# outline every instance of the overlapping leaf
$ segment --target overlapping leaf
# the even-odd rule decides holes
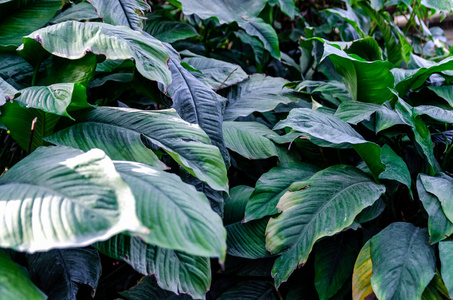
[[[140,30],[143,26],[143,22],[146,18],[144,16],[144,11],[147,11],[151,9],[146,0],[88,0],[95,8],[97,12],[102,12],[101,16],[104,22],[111,24],[129,27],[135,30]]]

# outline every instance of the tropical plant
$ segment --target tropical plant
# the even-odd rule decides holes
[[[453,84],[453,61],[449,43],[440,27],[429,26],[429,17],[450,13],[453,1],[403,0],[296,1],[292,0],[113,0],[66,1],[46,0],[0,0],[0,298],[11,299],[310,299],[447,299],[453,294]],[[402,27],[394,22],[396,15],[408,20]]]

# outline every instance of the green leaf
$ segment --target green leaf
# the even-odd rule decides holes
[[[32,283],[30,279],[20,267],[8,258],[4,252],[0,249],[0,293],[2,296],[2,298],[9,299],[17,299],[38,300],[47,299],[47,296],[41,291]]]
[[[266,137],[266,135],[271,136],[276,136],[277,134],[261,123],[255,122],[223,122],[223,132],[226,145],[227,148],[235,152],[248,159],[265,159],[274,156],[278,156],[276,148],[273,142]]]
[[[301,13],[299,11],[295,4],[295,0],[268,0],[269,4],[274,6],[276,5],[280,8],[282,12],[292,19],[293,19]]]
[[[394,78],[390,70],[392,68],[392,64],[386,61],[375,61],[371,62],[358,59],[337,48],[326,43],[324,43],[324,50],[323,59],[329,57],[335,67],[338,74],[342,76],[345,84],[353,99],[362,102],[381,104],[388,100],[391,93],[389,89],[393,87],[394,83]]]
[[[152,276],[147,276],[142,278],[138,284],[129,290],[119,293],[127,299],[131,300],[154,299],[159,299],[174,300],[178,299],[185,300],[192,300],[193,298],[188,295],[182,294],[177,296],[175,293],[161,289],[157,284],[156,279]]]
[[[217,299],[220,300],[238,299],[245,300],[253,300],[257,299],[270,300],[276,300],[280,298],[278,298],[274,288],[271,284],[265,281],[251,280],[245,281],[239,283],[225,292]]]
[[[282,213],[279,217],[270,220],[266,232],[266,248],[272,253],[277,253],[288,248],[275,262],[272,274],[275,279],[276,286],[287,280],[291,273],[299,266],[306,262],[314,244],[320,238],[338,233],[352,224],[356,216],[365,208],[372,205],[385,191],[385,187],[375,183],[361,171],[353,167],[344,165],[338,165],[322,170],[306,181],[294,183],[290,188],[291,192],[287,192],[279,201],[278,208]]]
[[[196,29],[191,25],[187,23],[175,21],[170,21],[159,18],[152,18],[152,13],[150,19],[149,17],[144,29],[144,30],[157,39],[167,43],[173,43],[177,41],[198,36]]]
[[[453,178],[441,172],[439,175],[435,177],[422,174],[421,173],[419,177],[423,186],[427,192],[435,196],[439,201],[442,207],[442,210],[450,222],[453,222],[453,203],[452,199],[453,191]]]
[[[149,11],[152,9],[145,0],[88,0],[93,5],[95,9],[101,16],[104,22],[108,23],[108,24],[124,26],[132,28],[134,30],[139,30],[143,28],[143,21],[147,19],[144,16],[144,11]]]
[[[384,171],[385,167],[380,158],[381,150],[377,144],[367,141],[348,124],[334,115],[325,114],[317,110],[313,110],[305,108],[299,108],[293,109],[285,120],[279,122],[274,128],[274,130],[281,129],[288,127],[300,133],[299,136],[304,135],[308,136],[311,142],[321,147],[328,147],[344,149],[353,147],[366,163],[376,179],[380,173]],[[294,135],[296,138],[298,135]]]
[[[0,76],[2,78],[16,89],[22,89],[30,86],[34,70],[32,66],[19,55],[17,53],[5,52],[0,52],[0,59],[2,63],[0,66]]]
[[[0,220],[4,229],[0,233],[0,246],[28,252],[45,251],[54,248],[85,246],[97,241],[106,239],[113,235],[123,231],[141,232],[145,230],[135,215],[135,200],[129,188],[116,171],[112,162],[101,150],[97,149],[86,152],[66,147],[43,147],[36,150],[5,173],[0,179],[0,192],[3,196],[0,202]]]
[[[244,220],[246,222],[277,214],[278,212],[276,207],[281,197],[285,194],[289,187],[293,182],[307,180],[316,173],[319,169],[311,165],[303,163],[293,163],[289,165],[283,165],[273,168],[268,172],[262,175],[258,180],[256,184],[255,189],[250,199],[247,203]]]
[[[453,224],[446,216],[442,208],[441,203],[435,194],[431,194],[425,189],[424,184],[421,178],[428,179],[429,177],[419,174],[416,185],[418,195],[429,217],[428,220],[428,227],[430,238],[430,243],[434,244],[445,239],[453,233]],[[429,183],[427,181],[427,186]]]
[[[450,106],[453,107],[453,85],[443,85],[441,86],[429,86],[428,89],[429,89],[435,93],[438,96],[444,100],[447,101]]]
[[[190,173],[217,190],[224,191],[228,190],[226,169],[219,151],[216,147],[211,145],[209,139],[203,131],[196,125],[185,122],[172,110],[146,111],[136,109],[105,107],[99,107],[84,115],[83,123],[46,138],[49,142],[59,145],[65,145],[75,147],[88,148],[93,145],[111,153],[117,153],[109,150],[112,146],[121,148],[121,141],[132,139],[136,145],[141,136],[166,151],[170,156]],[[83,135],[74,136],[82,131]],[[77,140],[70,138],[75,136]]]
[[[453,240],[447,240],[439,243],[439,256],[441,264],[441,271],[442,277],[449,294],[452,295],[453,293],[453,273],[451,268],[453,261]]]
[[[355,263],[354,268],[352,282],[352,290],[353,300],[363,300],[368,298],[373,299],[372,297],[375,296],[371,284],[371,278],[373,274],[373,267],[371,257],[371,240],[369,240],[362,248],[359,254]]]
[[[224,114],[224,121],[232,121],[240,117],[244,117],[256,111],[261,112],[271,111],[280,104],[287,104],[291,102],[295,102],[299,100],[297,96],[290,90],[283,87],[288,81],[282,78],[266,76],[259,74],[251,75],[251,76],[237,85],[232,87],[228,95],[228,102]]]
[[[166,249],[145,243],[140,238],[123,235],[117,235],[104,242],[97,243],[93,246],[102,253],[115,259],[123,260],[138,272],[145,275],[155,275],[159,287],[177,294],[182,293],[189,294],[198,299],[203,298],[209,288],[211,281],[211,268],[209,259],[190,255],[183,252]]]
[[[353,267],[361,246],[361,240],[353,230],[349,230],[322,241],[317,244],[315,248],[315,286],[320,299],[330,299],[338,292],[351,276]]]
[[[409,170],[406,164],[402,158],[395,153],[391,147],[386,143],[381,149],[381,159],[382,163],[386,166],[385,170],[379,175],[379,179],[395,180],[407,186],[410,191],[411,185],[411,178]]]
[[[422,86],[425,82],[432,74],[439,73],[453,69],[453,58],[450,57],[426,67],[419,68],[418,70],[412,72],[406,77],[400,81],[396,84],[395,89],[401,97],[405,96],[411,89],[414,90]]]
[[[63,12],[60,13],[49,22],[53,24],[69,21],[79,21],[92,20],[99,19],[99,15],[96,12],[94,8],[90,3],[86,2],[81,2],[76,4],[73,3],[70,7]]]
[[[132,190],[136,200],[136,214],[143,225],[149,229],[149,234],[138,234],[147,243],[168,249],[183,251],[190,254],[211,257],[220,257],[222,262],[225,256],[226,244],[225,245],[226,233],[221,219],[211,208],[208,200],[204,194],[196,191],[194,187],[185,183],[176,175],[161,171],[140,163],[124,162],[114,162],[117,171]]]
[[[96,250],[88,248],[80,249],[68,249],[64,250],[58,249],[46,252],[36,253],[32,255],[27,255],[27,260],[31,279],[48,295],[50,299],[75,299],[79,289],[79,285],[89,285],[93,292],[96,290],[101,273],[101,263],[99,255]]]
[[[63,7],[63,2],[60,0],[38,0],[36,1],[15,1],[12,3],[0,4],[1,17],[0,26],[0,48],[4,47],[8,50],[13,50],[19,46],[22,41],[22,37],[27,35],[36,30],[46,25],[50,21],[57,11]]]
[[[433,143],[432,141],[430,132],[426,125],[419,115],[416,109],[415,109],[400,98],[399,98],[395,106],[395,110],[398,114],[403,122],[410,126],[415,136],[415,140],[420,147],[427,158],[428,162],[433,170],[433,171],[437,172],[441,169],[434,155]]]
[[[422,105],[414,108],[414,113],[417,115],[426,115],[440,122],[445,123],[449,123],[447,124],[453,123],[453,110],[445,109],[444,109],[440,107],[428,105]]]
[[[424,290],[428,285],[435,274],[436,260],[434,248],[429,245],[427,229],[421,229],[409,223],[397,222],[388,226],[378,234],[371,239],[371,256],[373,267],[373,275],[371,279],[372,286],[377,298],[382,300],[391,299],[420,299]]]
[[[333,14],[337,15],[342,18],[354,28],[359,36],[362,38],[366,37],[366,35],[361,27],[358,17],[352,9],[348,2],[346,2],[347,4],[348,9],[346,10],[338,8],[334,8],[328,9],[325,10]]]
[[[277,59],[280,59],[280,55],[279,42],[277,34],[273,27],[269,24],[266,23],[263,19],[255,17],[256,18],[249,18],[242,25],[242,22],[239,23],[244,30],[250,35],[256,37],[263,42],[264,48],[270,52],[271,56]]]
[[[203,57],[192,57],[183,59],[183,61],[201,72],[201,74],[192,72],[195,77],[209,86],[214,89],[218,89],[225,88],[238,83],[246,79],[247,75],[240,66],[219,60]]]
[[[0,106],[1,104],[2,106],[5,101],[5,99],[13,99],[17,92],[17,91],[15,88],[2,78],[0,76]]]
[[[453,2],[450,0],[421,0],[421,4],[427,7],[432,8],[439,11],[451,12],[453,4]]]
[[[450,298],[446,287],[442,280],[442,278],[439,272],[436,268],[436,273],[434,277],[423,293],[422,296],[422,300],[442,300],[446,298]]]
[[[148,79],[157,81],[163,84],[167,87],[171,81],[171,73],[167,66],[167,61],[169,57],[168,52],[160,42],[141,33],[122,26],[116,26],[100,23],[88,23],[74,22],[70,21],[47,27],[34,32],[28,36],[24,38],[23,43],[18,50],[21,55],[34,65],[40,62],[35,52],[44,50],[56,56],[69,59],[78,59],[84,56],[89,52],[103,56],[107,59],[118,60],[126,60],[133,59],[139,73]],[[77,37],[84,37],[79,39],[75,38],[67,39],[66,36]]]
[[[305,80],[298,84],[294,89],[299,92],[302,92],[303,89],[307,89],[306,93],[314,95],[320,94],[322,98],[332,103],[336,106],[340,105],[340,103],[345,102],[352,100],[352,99],[346,87],[343,83],[334,80],[328,81],[315,81]],[[310,89],[312,91],[308,91]]]
[[[396,112],[390,109],[385,106],[371,103],[366,103],[355,101],[346,101],[341,103],[334,115],[350,124],[356,125],[361,122],[370,120],[374,120],[374,124],[375,132],[378,133],[381,131],[389,128],[396,125],[401,125],[405,124],[400,118]],[[373,114],[375,114],[373,118],[372,117]]]

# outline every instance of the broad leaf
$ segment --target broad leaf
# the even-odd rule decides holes
[[[311,165],[302,163],[296,163],[298,164],[283,165],[273,168],[268,172],[262,175],[257,182],[253,193],[246,206],[244,221],[246,222],[263,218],[263,217],[278,214],[277,206],[278,202],[288,189],[293,182],[307,180],[316,173],[319,169]]]
[[[235,299],[250,300],[260,299],[267,300],[275,300],[279,299],[277,295],[273,286],[269,283],[265,281],[260,281],[254,280],[252,281],[244,281],[239,283],[235,286],[231,288],[221,295],[217,300],[224,300]]]
[[[148,11],[152,9],[145,0],[89,0],[96,10],[101,16],[104,22],[108,23],[108,24],[124,26],[132,28],[134,30],[140,30],[143,26],[143,22],[146,18],[144,16],[144,11]]]
[[[198,70],[202,72],[201,74],[196,72],[191,73],[198,79],[214,89],[218,89],[225,88],[232,85],[236,84],[246,79],[247,75],[240,66],[226,62],[210,58],[202,57],[192,57],[183,59],[183,61]]]
[[[428,193],[423,184],[422,178],[426,181],[428,186],[430,177],[420,174],[419,174],[416,185],[418,195],[429,217],[428,220],[428,229],[430,237],[430,243],[434,244],[445,239],[453,233],[453,224],[446,216],[442,208],[441,203],[435,194]]]
[[[287,104],[291,102],[295,102],[299,100],[294,92],[284,87],[284,85],[289,82],[282,78],[266,76],[260,74],[256,74],[251,76],[237,85],[232,87],[228,95],[228,103],[224,113],[224,120],[231,121],[239,117],[244,117],[256,111],[261,112],[271,111],[280,104]]]
[[[100,23],[88,23],[74,22],[70,21],[47,27],[36,31],[24,38],[22,46],[19,49],[19,53],[30,62],[34,65],[40,62],[40,56],[35,53],[43,49],[53,55],[64,58],[71,59],[78,59],[86,55],[87,52],[91,52],[97,55],[103,55],[106,59],[115,60],[125,60],[134,59],[136,67],[139,73],[148,79],[157,81],[167,86],[171,83],[171,73],[167,66],[167,61],[169,57],[168,52],[160,42],[139,32],[120,26],[116,26]],[[74,38],[66,39],[67,35]]]
[[[436,261],[434,248],[429,245],[427,229],[421,229],[409,223],[397,222],[388,226],[378,234],[371,239],[371,257],[373,268],[373,275],[371,279],[372,288],[378,299],[420,299],[423,292],[435,274]]]
[[[381,161],[386,167],[384,171],[379,175],[379,179],[395,180],[405,185],[410,191],[411,185],[411,178],[409,170],[406,164],[402,158],[395,153],[391,147],[386,143],[382,148],[381,157]]]
[[[450,12],[451,12],[453,4],[453,2],[450,0],[421,0],[421,4],[429,8],[432,8],[439,11]]]
[[[428,88],[432,91],[443,100],[447,101],[450,106],[453,107],[453,85],[443,85],[441,86],[429,86]]]
[[[36,150],[5,173],[0,179],[0,192],[3,196],[0,202],[0,221],[4,229],[0,233],[0,246],[28,252],[43,251],[55,248],[84,246],[100,240],[104,240],[117,233],[128,230],[135,232],[143,232],[144,228],[140,224],[135,213],[135,200],[129,188],[116,171],[112,162],[101,150],[97,149],[85,153],[81,151],[67,147],[44,147]]]
[[[239,22],[242,28],[250,35],[256,37],[263,42],[264,48],[270,52],[271,56],[277,59],[280,59],[279,41],[277,34],[274,29],[271,25],[266,23],[263,19],[255,17],[256,18],[250,18],[243,22]]]
[[[14,3],[8,3],[4,4],[0,3],[1,18],[0,25],[0,48],[5,46],[7,50],[13,50],[19,46],[22,42],[22,37],[27,35],[34,31],[39,29],[44,26],[49,22],[58,10],[62,8],[63,4],[62,0],[39,0],[35,1],[14,1]]]
[[[278,156],[276,148],[273,142],[265,136],[277,136],[277,134],[261,123],[255,122],[223,122],[223,130],[226,147],[248,159],[265,159],[274,156]]]
[[[345,284],[352,273],[353,266],[361,247],[361,240],[353,230],[349,230],[322,241],[317,244],[315,248],[315,286],[320,299],[331,299],[342,287]]]
[[[187,23],[176,21],[170,21],[160,18],[153,18],[153,15],[151,14],[146,23],[144,30],[145,31],[157,39],[164,42],[169,43],[173,43],[177,41],[198,36],[196,29],[191,25]]]
[[[371,299],[374,294],[371,284],[371,278],[373,274],[373,267],[371,259],[371,251],[370,253],[371,245],[370,239],[362,248],[358,256],[354,266],[353,276],[352,283],[352,292],[353,300],[361,300],[368,299],[369,296]]]
[[[122,147],[121,143],[127,134],[137,144],[141,134],[146,139],[164,150],[190,173],[217,190],[227,191],[227,182],[226,169],[218,149],[210,144],[209,138],[198,126],[185,122],[172,110],[148,111],[124,108],[99,107],[85,115],[83,119],[83,127],[71,128],[48,137],[46,140],[57,145],[65,145],[85,148],[86,142],[107,151],[113,146]],[[75,140],[69,138],[80,130],[84,133]],[[104,137],[99,140],[100,136]]]
[[[385,166],[381,161],[381,149],[377,144],[367,141],[348,124],[342,120],[335,116],[323,113],[318,111],[305,108],[292,109],[286,120],[280,121],[274,128],[274,130],[290,127],[295,131],[300,133],[299,136],[304,135],[308,136],[311,142],[321,147],[328,147],[344,149],[353,147],[366,163],[375,178],[378,178],[379,174],[384,171]],[[298,135],[294,134],[295,139]]]
[[[177,296],[175,293],[161,289],[157,284],[156,279],[152,276],[147,276],[142,278],[138,284],[129,290],[119,293],[127,299],[132,300],[152,299],[156,299],[177,300],[177,299],[184,300],[192,300],[193,298],[188,295],[182,294]]]
[[[424,188],[427,192],[433,195],[437,198],[441,205],[443,212],[450,222],[453,222],[453,203],[452,199],[453,193],[453,178],[441,172],[437,177],[428,176],[421,173],[419,177]]]
[[[422,105],[414,108],[414,113],[418,115],[426,115],[432,118],[437,121],[450,124],[453,123],[453,110],[452,110],[430,105]]]
[[[329,57],[338,72],[343,78],[344,84],[345,84],[353,99],[362,102],[381,104],[388,100],[391,93],[389,89],[393,87],[394,82],[394,78],[390,70],[392,67],[391,63],[384,61],[376,61],[370,62],[359,59],[337,48],[326,43],[324,43],[324,50],[323,59]]]
[[[49,22],[53,24],[69,21],[80,21],[100,19],[94,8],[90,3],[86,2],[81,2],[76,4],[74,3],[68,8],[63,12],[60,13]]]
[[[9,259],[7,255],[0,249],[0,293],[4,299],[16,299],[39,300],[47,299],[47,296],[32,283],[30,279],[24,271],[19,266]]]
[[[385,187],[375,183],[362,172],[352,166],[338,165],[322,170],[306,181],[294,183],[290,188],[291,192],[287,192],[279,201],[278,208],[282,213],[279,217],[270,220],[266,232],[266,248],[274,254],[288,248],[276,261],[272,273],[275,280],[276,286],[287,280],[291,273],[299,266],[306,262],[314,244],[320,238],[338,233],[352,224],[356,216],[365,208],[372,205],[385,191]]]
[[[447,240],[439,243],[439,256],[441,264],[441,270],[442,278],[444,282],[449,294],[453,294],[453,273],[451,268],[453,261],[453,240]]]
[[[196,257],[183,252],[166,249],[144,243],[140,238],[123,235],[117,235],[107,241],[94,244],[95,248],[101,252],[115,259],[120,259],[126,262],[130,265],[138,272],[144,275],[154,275],[157,280],[157,284],[163,289],[177,293],[187,293],[198,299],[203,298],[211,283],[211,272],[210,261],[206,258]]]
[[[75,299],[79,289],[79,285],[89,285],[95,291],[97,287],[99,279],[101,275],[101,263],[98,252],[93,249],[85,248],[81,249],[72,249],[62,250],[58,249],[45,252],[37,253],[27,256],[27,260],[32,281],[48,295],[50,299]]]
[[[271,5],[276,5],[280,8],[282,12],[292,19],[299,15],[299,11],[295,4],[296,3],[292,0],[268,0],[268,3]]]
[[[334,115],[350,124],[356,125],[361,122],[365,121],[374,120],[374,124],[375,132],[378,133],[381,131],[389,128],[396,125],[401,125],[405,124],[400,118],[396,112],[390,109],[385,106],[371,103],[366,103],[355,101],[346,101],[341,103]],[[372,117],[374,113],[374,117]]]
[[[226,245],[225,241],[226,235],[221,219],[211,208],[209,203],[204,194],[196,191],[194,187],[183,182],[178,176],[155,169],[143,164],[127,162],[115,162],[115,167],[123,179],[130,187],[136,199],[136,212],[139,219],[149,230],[149,234],[139,236],[147,243],[169,249],[178,250],[195,255],[214,257],[219,257],[224,261]]]

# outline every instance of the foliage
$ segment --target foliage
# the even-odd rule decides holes
[[[442,29],[425,25],[430,16],[450,13],[453,1],[359,0],[304,1],[286,0],[172,0],[168,1],[122,0],[59,1],[49,0],[0,0],[0,290],[2,297],[26,299],[256,299],[449,299],[453,294],[453,73],[452,51]],[[396,16],[407,16],[407,23],[400,27],[393,21]]]

